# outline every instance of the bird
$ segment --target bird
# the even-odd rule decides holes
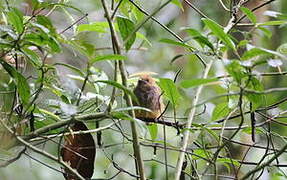
[[[135,116],[136,118],[146,122],[156,122],[161,115],[164,109],[164,105],[163,103],[161,90],[157,84],[156,83],[155,79],[153,78],[148,74],[142,74],[139,79],[135,88],[133,92],[137,98],[138,102],[135,102],[132,104],[142,107],[150,109],[150,111],[140,110],[135,110]]]
[[[93,139],[93,136],[89,133],[85,133],[87,134],[75,134],[67,135],[65,139],[65,143],[63,147],[61,149],[61,156],[64,162],[65,162],[72,168],[76,170],[83,177],[89,179],[92,177],[94,170],[94,164],[96,152],[96,148],[95,143]],[[82,122],[78,121],[71,127],[72,131],[87,131],[88,129],[86,125]],[[64,170],[63,174],[66,180],[74,180],[79,179],[71,173],[68,169],[64,168]]]

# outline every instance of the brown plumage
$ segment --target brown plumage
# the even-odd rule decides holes
[[[61,150],[61,155],[64,161],[68,164],[74,169],[76,169],[81,176],[88,179],[92,177],[94,170],[94,163],[96,151],[95,144],[92,135],[89,133],[85,134],[81,134],[67,135],[64,146]],[[84,123],[78,121],[72,126],[72,130],[75,131],[84,131],[88,130],[88,129]],[[63,174],[66,180],[74,180],[79,179],[74,176],[74,175],[70,173],[68,169],[65,169],[65,171]]]
[[[157,120],[163,111],[164,107],[164,105],[162,101],[161,92],[160,88],[157,85],[155,81],[151,76],[147,75],[141,75],[139,80],[138,81],[137,85],[134,90],[134,94],[135,94],[138,100],[139,104],[133,103],[136,105],[150,109],[153,112],[150,112],[142,110],[137,110],[135,111],[136,117],[137,118],[147,122],[153,122]]]

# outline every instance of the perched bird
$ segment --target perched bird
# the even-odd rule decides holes
[[[67,135],[66,139],[65,140],[65,144],[63,148],[61,148],[61,154],[63,161],[64,161],[72,168],[76,170],[83,177],[89,180],[92,176],[94,171],[94,164],[96,152],[96,149],[94,141],[92,136],[89,132],[85,134],[77,134]],[[88,129],[84,123],[79,121],[78,121],[70,128],[74,131],[87,131]],[[66,180],[77,180],[78,178],[73,175],[68,169],[64,168],[64,170],[63,174]]]
[[[160,88],[157,85],[155,81],[150,75],[144,74],[145,75],[141,75],[139,81],[138,79],[137,85],[133,91],[138,100],[139,104],[135,103],[133,104],[143,107],[147,108],[151,110],[151,112],[142,110],[136,110],[135,112],[136,118],[140,119],[146,122],[155,122],[159,118],[162,113],[164,109],[164,105],[162,101],[162,96]]]

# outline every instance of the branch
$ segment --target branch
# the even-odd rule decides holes
[[[241,178],[242,179],[247,179],[250,175],[254,174],[262,169],[263,169],[267,166],[268,166],[277,158],[283,153],[284,153],[287,148],[287,143],[283,148],[279,149],[281,150],[279,151],[271,158],[267,161],[261,165],[250,171]]]
[[[35,137],[39,136],[39,135],[50,131],[54,129],[60,128],[66,125],[71,124],[71,125],[75,123],[76,121],[80,121],[91,120],[97,119],[97,121],[101,120],[103,118],[108,117],[112,117],[105,113],[95,113],[91,114],[79,115],[71,118],[67,120],[60,121],[46,126],[38,129],[33,132],[29,134],[22,138],[25,140],[28,140]]]
[[[141,180],[145,180],[144,165],[141,155],[140,148],[137,131],[136,126],[134,121],[130,121],[133,139],[133,146],[136,163],[140,177]],[[116,33],[106,5],[105,0],[101,0],[102,5],[104,9],[106,19],[107,19],[109,26],[110,29],[114,54],[121,54],[121,50],[118,41]],[[119,60],[119,67],[121,75],[122,81],[123,86],[128,87],[127,82],[127,75],[125,66],[123,62]],[[124,97],[126,101],[126,103],[128,107],[132,107],[133,106],[131,98],[126,92]],[[133,119],[134,117],[135,119],[135,113],[133,109],[129,112]],[[136,28],[133,33],[137,32]],[[137,26],[140,27],[142,26]],[[130,35],[131,36],[132,32]]]
[[[195,6],[190,2],[187,0],[182,0],[187,4],[200,15],[205,18],[208,19],[211,19],[207,17],[209,16],[206,15]]]
[[[106,126],[101,127],[94,129],[82,131],[77,131],[69,132],[58,134],[53,134],[45,136],[38,137],[34,139],[33,139],[29,142],[33,141],[35,141],[42,140],[44,137],[44,139],[48,139],[52,138],[65,136],[70,135],[83,134],[87,134],[99,132],[110,128],[115,124],[114,122]]]
[[[259,91],[244,89],[242,93],[245,95],[249,93],[254,94],[269,94],[275,92],[282,92],[287,91],[287,88],[272,88],[268,89],[264,91]],[[212,100],[213,100],[224,97],[229,96],[236,96],[240,95],[240,92],[233,92],[231,93],[221,94],[210,98],[199,103],[194,106],[199,106],[204,104]]]
[[[147,16],[146,19],[141,22],[139,26],[137,26],[133,32],[128,36],[124,43],[125,43],[131,38],[132,34],[136,33],[139,29],[145,23],[150,19],[151,19],[161,26],[164,29],[168,32],[178,40],[182,43],[185,44],[186,42],[179,36],[171,30],[165,25],[159,22],[154,16],[154,15],[168,4],[171,0],[168,1],[154,11],[153,13],[149,14],[143,9],[133,1],[131,0],[128,1],[133,4],[137,9]],[[201,62],[204,66],[205,67],[206,67],[206,63],[205,62],[198,54],[194,49],[190,48],[189,49],[190,51],[195,54],[195,55]]]
[[[151,19],[161,26],[164,29],[177,39],[181,42],[184,43],[184,40],[174,32],[165,25],[160,22],[158,22],[160,21],[153,16],[150,16],[146,11],[137,4],[132,0],[129,0],[129,2],[135,6],[138,10],[144,14],[149,17],[149,15]]]
[[[20,152],[18,152],[16,156],[12,158],[7,160],[6,162],[0,163],[0,168],[5,167],[19,159],[24,152],[25,154],[26,148],[25,146]]]
[[[201,86],[199,86],[196,92],[195,99],[194,99],[192,108],[189,114],[188,121],[187,119],[187,124],[186,128],[189,129],[190,129],[191,125],[195,115],[196,109],[196,105],[199,100],[199,96],[203,88],[202,84]],[[185,152],[181,152],[178,158],[175,175],[175,179],[178,180],[179,180],[181,172],[184,159]],[[182,151],[186,151],[189,138],[190,131],[186,130],[188,131],[184,131],[183,144],[181,148]],[[204,73],[203,78],[206,79],[208,75],[208,73],[210,69],[213,62],[213,60],[211,60],[207,65],[205,70]]]
[[[42,155],[60,164],[66,168],[73,174],[78,178],[81,180],[85,180],[79,173],[68,165],[62,160],[50,154],[45,151],[38,148],[27,142],[19,136],[16,135],[1,119],[0,121],[1,125],[6,129],[13,135],[14,135],[16,139],[26,147],[32,150],[37,153]]]
[[[251,10],[253,12],[271,3],[272,2],[276,0],[270,0],[264,3],[259,5]],[[233,22],[227,32],[228,32],[237,25],[240,21],[246,17],[245,13],[243,16],[239,18],[236,22]]]
[[[124,43],[125,45],[127,41],[128,42],[130,39],[142,26],[150,19],[163,8],[171,2],[173,0],[169,0],[167,1],[160,6],[155,9],[155,10],[138,24],[129,35],[124,41]]]

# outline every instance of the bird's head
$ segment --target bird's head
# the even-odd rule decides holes
[[[149,75],[141,75],[138,81],[138,85],[143,86],[152,86],[156,85],[155,80]]]

